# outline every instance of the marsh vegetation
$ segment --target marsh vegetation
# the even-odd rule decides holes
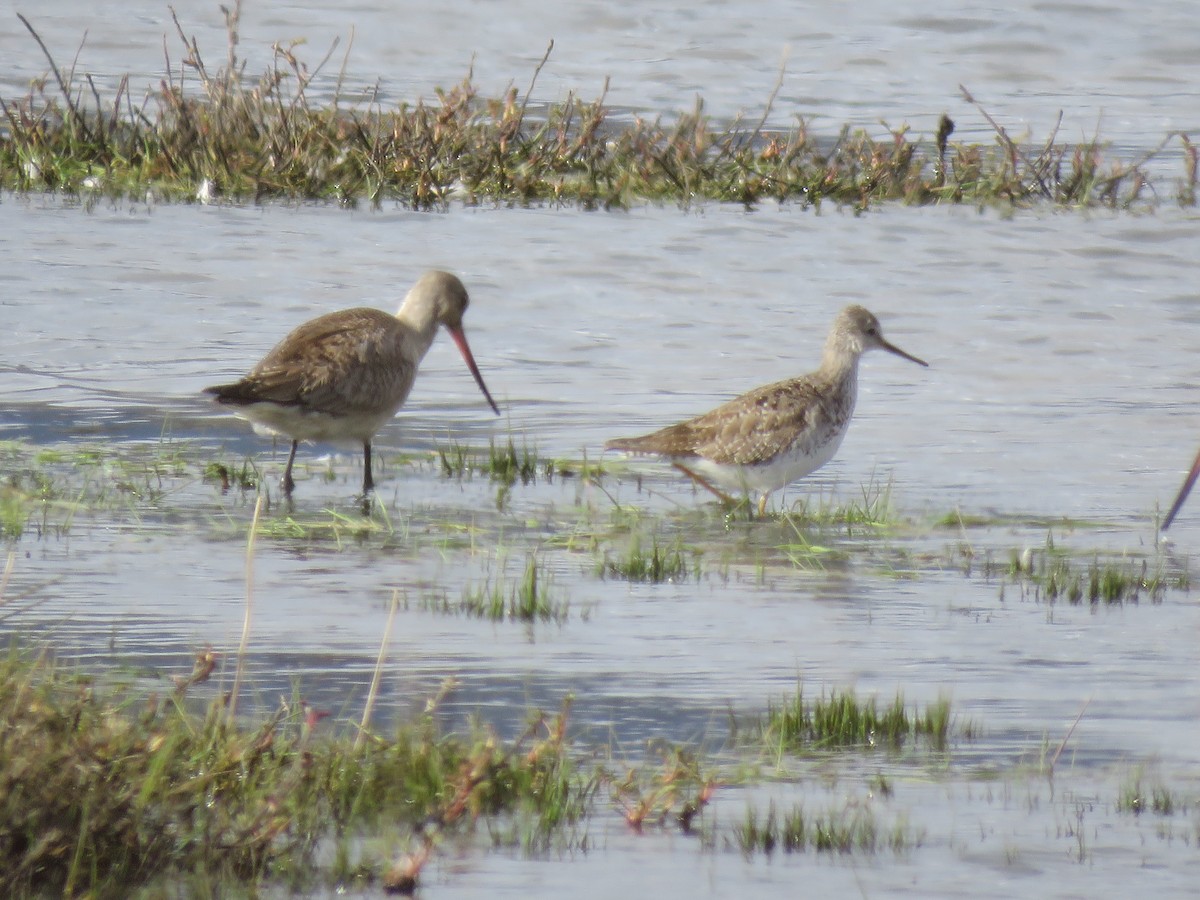
[[[574,95],[550,104],[534,100],[538,75],[552,53],[552,44],[523,94],[515,87],[497,98],[480,96],[469,74],[428,101],[386,106],[373,96],[339,96],[323,106],[310,99],[309,84],[327,66],[337,65],[331,54],[311,67],[294,46],[275,44],[273,66],[257,76],[249,75],[238,55],[240,6],[225,9],[229,46],[219,65],[210,60],[221,51],[200,47],[176,18],[178,64],[140,98],[126,78],[114,97],[101,97],[89,80],[55,61],[70,49],[46,47],[31,20],[20,19],[45,56],[51,73],[24,96],[0,98],[7,127],[0,136],[0,188],[19,191],[60,191],[85,195],[175,201],[321,200],[351,205],[395,203],[422,210],[451,204],[568,204],[591,208],[621,208],[648,202],[690,206],[711,201],[755,205],[774,201],[814,207],[827,203],[865,209],[881,203],[1132,207],[1170,196],[1190,206],[1196,197],[1197,153],[1186,135],[1165,134],[1156,151],[1127,161],[1109,154],[1100,135],[1075,144],[1060,141],[1057,131],[1031,143],[1018,143],[963,86],[962,97],[995,133],[992,145],[953,142],[954,124],[945,114],[935,134],[914,137],[901,125],[881,140],[847,127],[835,134],[818,135],[801,119],[788,132],[765,128],[775,97],[730,123],[707,117],[702,98],[689,110],[631,118],[607,107],[604,89],[589,100]],[[1174,191],[1152,184],[1145,165],[1168,148],[1179,151],[1182,163]]]

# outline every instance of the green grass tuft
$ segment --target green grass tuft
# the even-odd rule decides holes
[[[1034,599],[1052,603],[1065,601],[1070,604],[1111,605],[1136,604],[1145,599],[1152,603],[1161,602],[1167,590],[1173,587],[1184,589],[1187,585],[1187,574],[1167,576],[1161,558],[1152,570],[1148,559],[1106,559],[1096,556],[1085,564],[1073,559],[1066,553],[1057,549],[1050,543],[1044,551],[1011,551],[1008,573],[1010,579],[1032,594]]]
[[[508,620],[526,623],[547,622],[564,623],[570,616],[570,602],[555,595],[551,577],[538,563],[536,555],[530,554],[522,578],[515,584],[506,585],[499,579],[465,589],[461,600],[453,602],[446,597],[426,597],[421,604],[426,610],[448,614],[460,614],[496,622]]]
[[[1168,817],[1178,813],[1186,814],[1189,805],[1186,800],[1176,795],[1159,779],[1148,780],[1140,766],[1120,786],[1116,803],[1116,808],[1119,812],[1128,813],[1138,816],[1148,812],[1158,816]]]
[[[490,441],[488,458],[485,469],[491,480],[508,487],[512,486],[519,480],[524,486],[536,481],[538,466],[537,455],[524,446],[519,455],[510,436],[505,446],[497,447],[494,440]]]
[[[861,700],[851,691],[834,691],[811,702],[805,701],[801,684],[794,695],[778,705],[769,704],[766,719],[760,725],[763,740],[771,745],[793,750],[804,749],[817,750],[883,747],[896,750],[912,740],[922,740],[937,752],[947,749],[950,734],[951,716],[950,701],[941,697],[922,712],[907,710],[899,692],[891,705],[881,710],[877,706],[875,699]]]
[[[898,854],[905,853],[920,843],[921,838],[900,820],[890,830],[883,832],[872,809],[864,803],[849,803],[841,808],[832,808],[823,813],[809,814],[800,803],[780,816],[772,800],[764,814],[749,806],[742,822],[733,828],[737,845],[746,856],[759,852],[769,856],[777,850],[787,853],[811,851],[826,853],[873,855],[883,847]]]
[[[664,548],[655,536],[648,553],[643,550],[641,538],[634,536],[628,555],[615,556],[606,551],[596,567],[597,576],[642,583],[680,582],[686,580],[689,574],[688,562],[680,542],[669,548]],[[700,576],[697,563],[696,577]]]

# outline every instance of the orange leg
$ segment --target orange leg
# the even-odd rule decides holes
[[[726,504],[732,506],[736,505],[737,501],[727,494],[716,487],[703,477],[689,469],[682,464],[675,462],[671,464],[697,483],[697,484],[711,492]]]

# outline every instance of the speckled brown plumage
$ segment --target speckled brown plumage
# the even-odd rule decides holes
[[[769,462],[790,449],[799,441],[806,442],[806,449],[820,447],[844,427],[853,410],[853,398],[835,390],[835,384],[806,376],[759,387],[700,416],[644,436],[609,441],[606,448],[660,455],[681,460],[699,457],[724,465],[747,467]]]
[[[476,366],[461,324],[469,302],[466,289],[455,275],[433,270],[417,281],[394,316],[372,308],[355,308],[329,313],[298,326],[281,341],[240,381],[204,389],[259,430],[291,436],[292,445],[283,481],[285,492],[293,490],[292,465],[299,440],[358,440],[364,447],[364,494],[372,489],[371,438],[401,408],[412,388],[419,365],[441,325],[448,330],[492,409],[499,413]]]
[[[760,490],[759,514],[764,514],[767,497],[772,491],[810,473],[833,457],[847,430],[856,402],[858,360],[867,349],[880,348],[925,366],[925,362],[897,348],[884,339],[877,319],[866,309],[857,305],[845,308],[835,320],[827,339],[821,365],[814,373],[760,387],[695,418],[640,437],[622,438],[607,442],[606,449],[664,456],[702,485],[728,500],[710,481],[738,491]]]

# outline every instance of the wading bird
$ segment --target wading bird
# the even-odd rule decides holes
[[[733,500],[722,490],[760,492],[758,515],[764,515],[768,496],[773,491],[806,476],[833,458],[846,433],[856,403],[858,363],[863,353],[878,348],[927,367],[927,363],[884,340],[878,319],[862,306],[851,305],[837,315],[826,341],[820,367],[810,374],[760,387],[697,417],[647,435],[609,441],[605,448],[664,457],[695,481],[729,503]]]
[[[362,443],[364,454],[363,494],[373,491],[371,441],[376,432],[397,413],[410,393],[420,364],[441,325],[449,332],[492,410],[499,413],[474,360],[461,323],[469,302],[466,288],[455,275],[442,271],[429,271],[415,283],[395,315],[371,308],[354,308],[330,313],[301,324],[285,337],[240,381],[204,389],[238,416],[251,422],[257,432],[285,435],[293,440],[281,486],[289,496],[294,487],[292,469],[299,441],[354,440]]]

